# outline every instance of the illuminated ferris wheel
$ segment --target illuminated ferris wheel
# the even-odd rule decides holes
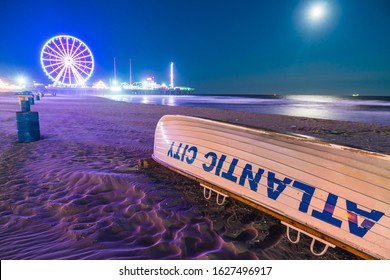
[[[75,37],[66,35],[59,36],[55,36],[46,42],[42,49],[40,58],[42,67],[47,76],[54,82],[54,85],[73,86],[77,86],[84,85],[87,80],[91,77],[94,67],[94,61],[92,53],[85,43]]]

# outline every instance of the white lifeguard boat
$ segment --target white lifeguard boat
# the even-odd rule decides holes
[[[339,145],[322,142],[312,138],[278,133],[206,119],[184,116],[167,115],[161,118],[156,128],[153,159],[159,163],[167,167],[198,181],[204,188],[204,196],[209,199],[212,191],[217,193],[217,201],[220,205],[229,196],[280,219],[287,227],[287,237],[294,243],[298,242],[300,232],[313,238],[311,249],[314,254],[323,255],[329,246],[338,246],[364,258],[390,259],[390,156]],[[324,244],[324,250],[316,253],[313,248],[316,240]],[[297,230],[294,240],[290,235],[290,230]]]

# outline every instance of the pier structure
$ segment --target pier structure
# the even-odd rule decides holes
[[[52,95],[54,96],[58,94],[82,94],[80,95],[89,94],[98,94],[102,93],[106,94],[108,93],[112,94],[139,95],[190,95],[194,93],[194,89],[192,88],[179,87],[171,89],[172,88],[158,88],[154,89],[140,88],[125,88],[118,86],[116,90],[114,90],[111,88],[78,87],[55,87],[51,87],[37,88],[31,88],[32,91],[36,92],[40,92],[46,95]]]
[[[168,88],[170,89],[125,89],[120,92],[124,94],[141,95],[189,95],[193,93],[195,89],[189,88],[183,89],[177,88],[179,89],[172,89]]]

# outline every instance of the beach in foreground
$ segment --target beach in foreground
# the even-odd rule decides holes
[[[203,189],[193,182],[158,165],[147,169],[139,169],[137,165],[140,159],[150,158],[153,152],[153,139],[155,127],[159,119],[166,114],[178,114],[204,117],[286,133],[302,134],[320,138],[330,142],[390,154],[390,126],[374,124],[334,121],[202,108],[131,104],[90,96],[66,96],[46,97],[32,105],[32,111],[39,112],[42,141],[18,144],[15,113],[20,110],[16,96],[8,93],[0,93],[0,259],[358,259],[354,255],[339,249],[331,249],[322,257],[315,257],[310,252],[310,239],[305,238],[298,244],[289,243],[278,220],[233,200],[222,206],[203,198]]]

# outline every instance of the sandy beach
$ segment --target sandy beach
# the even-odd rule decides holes
[[[18,144],[15,112],[20,110],[16,96],[9,93],[0,93],[0,259],[280,259],[359,259],[353,255],[338,248],[330,249],[323,257],[316,257],[310,253],[310,239],[304,237],[300,244],[290,244],[284,235],[284,228],[278,220],[233,200],[222,206],[203,198],[202,188],[195,183],[158,165],[145,169],[139,169],[137,164],[140,159],[150,158],[153,152],[153,139],[155,127],[159,119],[166,114],[177,114],[204,117],[286,133],[304,134],[335,143],[383,153],[390,154],[390,126],[375,124],[334,121],[201,108],[131,104],[94,96],[67,96],[45,97],[31,106],[31,110],[39,112],[41,141]]]

